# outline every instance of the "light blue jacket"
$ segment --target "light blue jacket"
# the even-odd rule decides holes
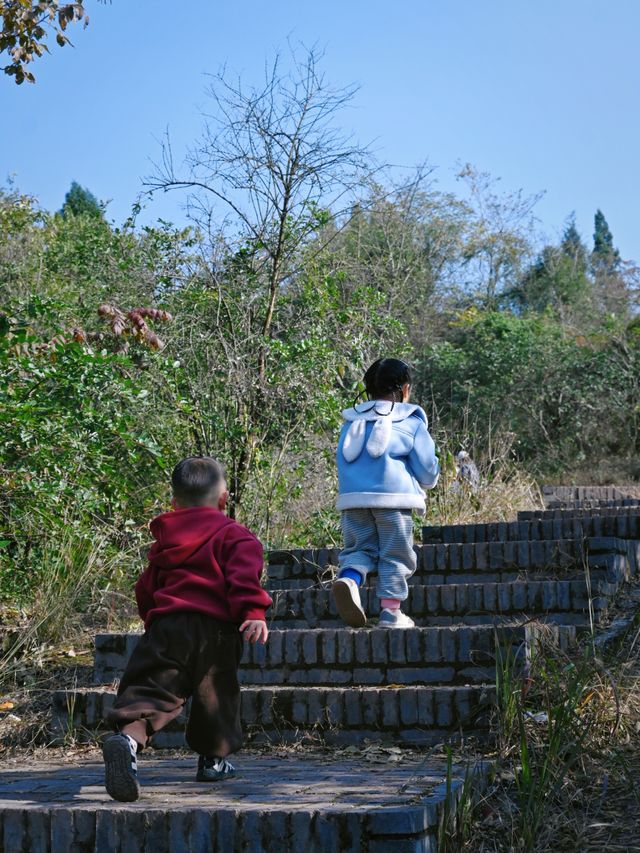
[[[425,494],[422,488],[433,488],[438,481],[439,469],[434,443],[427,429],[428,421],[424,410],[416,405],[405,403],[392,405],[390,401],[369,401],[342,412],[345,423],[342,428],[337,450],[339,489],[337,508],[341,510],[356,508],[414,509],[425,512]]]

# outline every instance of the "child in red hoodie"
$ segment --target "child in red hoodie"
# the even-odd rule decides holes
[[[266,643],[268,632],[264,614],[272,601],[259,582],[263,567],[263,549],[257,538],[247,529],[223,514],[228,497],[223,467],[212,457],[190,457],[180,462],[172,472],[173,511],[159,515],[149,525],[155,541],[150,550],[148,566],[134,588],[140,614],[146,629],[130,658],[108,719],[118,731],[104,742],[105,783],[108,793],[118,801],[134,801],[140,796],[136,757],[138,749],[147,745],[152,735],[180,714],[187,699],[193,699],[186,732],[187,744],[199,754],[197,781],[214,781],[234,775],[234,767],[225,757],[241,747],[240,698],[237,670],[242,653],[241,635],[246,641]]]

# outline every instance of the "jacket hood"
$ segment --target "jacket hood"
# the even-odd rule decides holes
[[[386,401],[370,401],[343,411],[343,419],[350,423],[342,445],[342,453],[348,463],[358,458],[365,446],[366,426],[368,422],[373,422],[373,426],[366,444],[367,451],[374,459],[383,455],[389,443],[391,435],[393,424],[404,420],[414,415],[420,418],[428,427],[428,419],[422,408],[416,404],[400,403],[394,403]]]
[[[212,507],[202,506],[176,510],[159,515],[150,523],[150,530],[156,541],[152,547],[150,554],[150,563],[160,568],[169,569],[183,564],[208,541],[215,537],[221,529],[234,522],[219,510]]]

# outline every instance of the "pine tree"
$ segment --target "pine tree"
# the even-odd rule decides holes
[[[65,219],[68,215],[79,216],[83,215],[103,218],[104,207],[90,191],[73,181],[70,188],[65,197],[64,202],[60,212]]]
[[[594,246],[591,256],[591,264],[595,285],[595,289],[600,310],[607,318],[618,318],[624,320],[629,314],[631,302],[631,296],[626,279],[624,268],[618,249],[614,247],[612,234],[604,215],[599,208],[594,216]]]
[[[600,209],[597,209],[594,219],[594,248],[592,254],[592,263],[596,272],[603,272],[606,274],[613,274],[617,272],[620,264],[620,256],[618,251],[613,245],[613,236],[604,215]]]

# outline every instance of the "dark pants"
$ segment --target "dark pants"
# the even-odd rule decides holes
[[[116,702],[106,717],[117,729],[131,736],[142,746],[146,746],[152,736],[180,714],[187,699],[192,699],[186,734],[187,743],[197,753],[209,756],[224,757],[242,747],[242,734],[240,722],[240,693],[237,671],[242,652],[242,640],[236,625],[220,622],[200,613],[181,612],[157,617],[142,636],[131,657],[119,686]]]

